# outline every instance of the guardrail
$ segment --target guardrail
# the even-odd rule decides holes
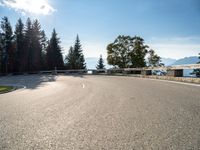
[[[88,72],[92,72],[89,74],[103,74],[101,73],[108,74],[118,73],[127,74],[135,74],[148,75],[152,75],[152,72],[155,70],[163,70],[167,72],[167,76],[182,77],[183,75],[183,70],[186,69],[200,69],[200,64],[192,64],[188,65],[182,65],[162,67],[152,67],[134,68],[123,68],[101,69],[89,69],[71,70],[56,70],[44,71],[40,71],[41,74],[45,73],[60,74],[58,73],[71,74],[77,73],[80,74],[88,74]]]

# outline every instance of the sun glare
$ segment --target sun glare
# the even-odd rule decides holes
[[[51,6],[47,0],[30,0],[32,1],[28,0],[3,0],[2,3],[7,6],[15,9],[18,11],[19,11],[23,13],[31,13],[39,15],[40,14],[44,15],[48,15],[55,11],[55,9]]]

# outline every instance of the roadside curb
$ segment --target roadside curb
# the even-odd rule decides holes
[[[173,77],[157,76],[147,76],[137,75],[121,74],[96,74],[94,75],[101,76],[114,76],[125,77],[129,77],[142,78],[149,79],[158,80],[167,81],[171,81],[183,83],[188,83],[193,84],[200,85],[200,78],[194,78],[178,77]]]

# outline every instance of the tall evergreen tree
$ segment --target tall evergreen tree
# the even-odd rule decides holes
[[[14,71],[13,70],[14,53],[13,40],[13,34],[11,25],[7,17],[3,17],[1,23],[1,27],[2,31],[1,36],[2,54],[2,72],[6,73]]]
[[[42,30],[41,33],[41,37],[40,41],[42,48],[41,63],[41,69],[46,70],[47,68],[47,64],[46,59],[47,49],[48,41],[44,30]]]
[[[23,65],[24,61],[23,63],[25,49],[23,48],[25,48],[24,41],[24,25],[21,19],[19,19],[16,25],[15,30],[15,44],[16,46],[15,51],[15,55],[14,60],[15,58],[14,65],[14,72],[23,72],[24,70],[23,66],[25,65]]]
[[[61,49],[60,43],[60,39],[57,36],[57,34],[54,28],[52,34],[52,35],[47,48],[47,61],[48,69],[52,70],[56,68],[55,67],[58,69],[63,69],[64,65]]]
[[[102,55],[100,55],[100,57],[98,61],[98,63],[96,67],[98,69],[105,69],[104,61],[102,57]]]
[[[24,39],[25,43],[24,41],[25,47],[24,56],[22,61],[24,65],[24,67],[23,65],[24,71],[31,71],[31,69],[33,62],[33,50],[31,46],[32,44],[32,23],[29,17],[26,22],[25,35]]]
[[[54,28],[51,39],[48,41],[44,31],[41,31],[40,23],[35,19],[32,24],[30,18],[27,19],[25,27],[21,19],[17,21],[15,28],[14,37],[13,35],[12,28],[9,21],[7,17],[3,17],[0,26],[0,72],[7,73],[17,72],[38,71],[42,69],[53,69],[56,67],[59,69],[63,69],[64,65],[60,45],[60,41]],[[78,62],[84,62],[84,58],[81,54]]]
[[[75,41],[74,50],[75,64],[74,68],[72,69],[85,69],[86,67],[86,65],[84,57],[82,50],[82,48],[78,34]]]
[[[75,67],[75,62],[76,64],[74,52],[74,48],[71,46],[65,59],[67,69],[74,69]]]
[[[29,57],[32,57],[32,61],[30,65],[31,65],[30,67],[31,71],[36,71],[40,70],[41,65],[42,61],[42,46],[40,42],[41,42],[41,28],[39,23],[38,20],[35,20],[32,25],[32,33],[31,50],[29,55],[32,55]]]

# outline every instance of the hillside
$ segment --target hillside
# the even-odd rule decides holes
[[[165,65],[165,66],[169,66],[177,61],[176,59],[168,58],[162,58],[162,63],[166,64]]]
[[[196,56],[192,56],[190,57],[186,57],[178,60],[171,64],[174,65],[178,65],[191,64],[195,64],[199,62],[199,58]]]

